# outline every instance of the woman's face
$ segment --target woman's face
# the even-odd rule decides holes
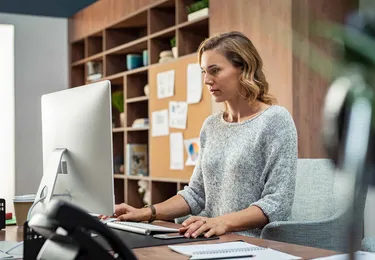
[[[213,50],[204,51],[201,57],[201,65],[204,81],[216,102],[234,101],[239,95],[240,82],[239,80],[241,72],[242,72],[240,68],[234,67],[220,52]]]

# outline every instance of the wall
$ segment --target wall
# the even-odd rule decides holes
[[[330,85],[333,76],[332,69],[332,65],[315,54],[319,51],[330,57],[337,52],[337,46],[333,44],[331,40],[326,40],[318,36],[315,30],[317,21],[325,21],[336,22],[342,24],[349,13],[358,9],[358,0],[316,0],[312,1],[308,0],[293,0],[292,15],[292,28],[294,32],[293,41],[293,102],[293,117],[297,127],[299,138],[299,156],[305,158],[316,158],[327,157],[321,141],[321,134],[322,110],[327,89]],[[312,68],[314,64],[315,69]]]
[[[32,193],[36,193],[42,174],[42,153],[41,120],[41,95],[51,92],[57,91],[68,87],[68,44],[67,19],[22,15],[8,14],[0,13],[0,24],[12,24],[15,28],[15,172],[16,176],[15,183],[15,194],[18,195]]]
[[[291,26],[291,0],[282,0],[278,1],[270,0],[234,0],[230,1],[224,0],[215,0],[210,2],[210,35],[234,30],[242,32],[250,38],[263,60],[265,73],[270,87],[270,92],[277,97],[279,104],[284,106],[293,114],[292,93],[292,64],[291,35],[286,33]]]
[[[0,126],[1,124],[0,133],[0,163],[1,167],[0,176],[0,198],[6,199],[6,212],[13,212],[13,204],[7,202],[12,201],[15,191],[14,182],[15,184],[15,163],[14,154],[15,150],[14,135],[14,123],[15,119],[14,106],[14,27],[11,25],[0,25],[0,83]]]

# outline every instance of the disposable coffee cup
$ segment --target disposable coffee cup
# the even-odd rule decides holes
[[[31,194],[29,195],[15,196],[13,200],[15,213],[16,221],[16,225],[19,226],[23,226],[27,219],[28,214],[29,210],[33,203],[35,199],[35,194]]]

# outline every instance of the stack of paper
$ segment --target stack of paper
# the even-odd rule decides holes
[[[22,259],[23,255],[23,242],[5,241],[0,241],[0,259]]]
[[[274,260],[288,260],[301,259],[301,257],[291,255],[278,251],[268,248],[261,247],[253,245],[248,243],[235,241],[237,242],[232,242],[212,244],[191,245],[179,246],[169,246],[170,249],[181,254],[189,256],[191,260],[208,259],[215,259],[222,258],[229,259],[241,257],[241,259],[247,259],[245,257],[250,257],[250,259],[265,260],[273,259]]]
[[[14,258],[12,256],[4,253],[0,251],[0,259]]]

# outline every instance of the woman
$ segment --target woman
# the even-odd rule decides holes
[[[262,70],[262,61],[257,51],[249,39],[239,32],[230,32],[213,36],[201,43],[198,53],[198,58],[204,77],[204,81],[216,102],[224,102],[226,111],[209,116],[205,121],[200,132],[201,152],[189,184],[175,196],[166,201],[147,208],[137,209],[125,204],[116,205],[116,214],[119,220],[148,221],[156,219],[169,220],[190,214],[194,215],[183,222],[180,232],[187,237],[196,237],[204,232],[206,237],[223,234],[227,232],[238,232],[243,235],[259,237],[262,227],[272,221],[289,219],[293,200],[297,159],[297,136],[295,126],[290,114],[284,107],[274,105],[276,100],[268,93],[268,84]]]

